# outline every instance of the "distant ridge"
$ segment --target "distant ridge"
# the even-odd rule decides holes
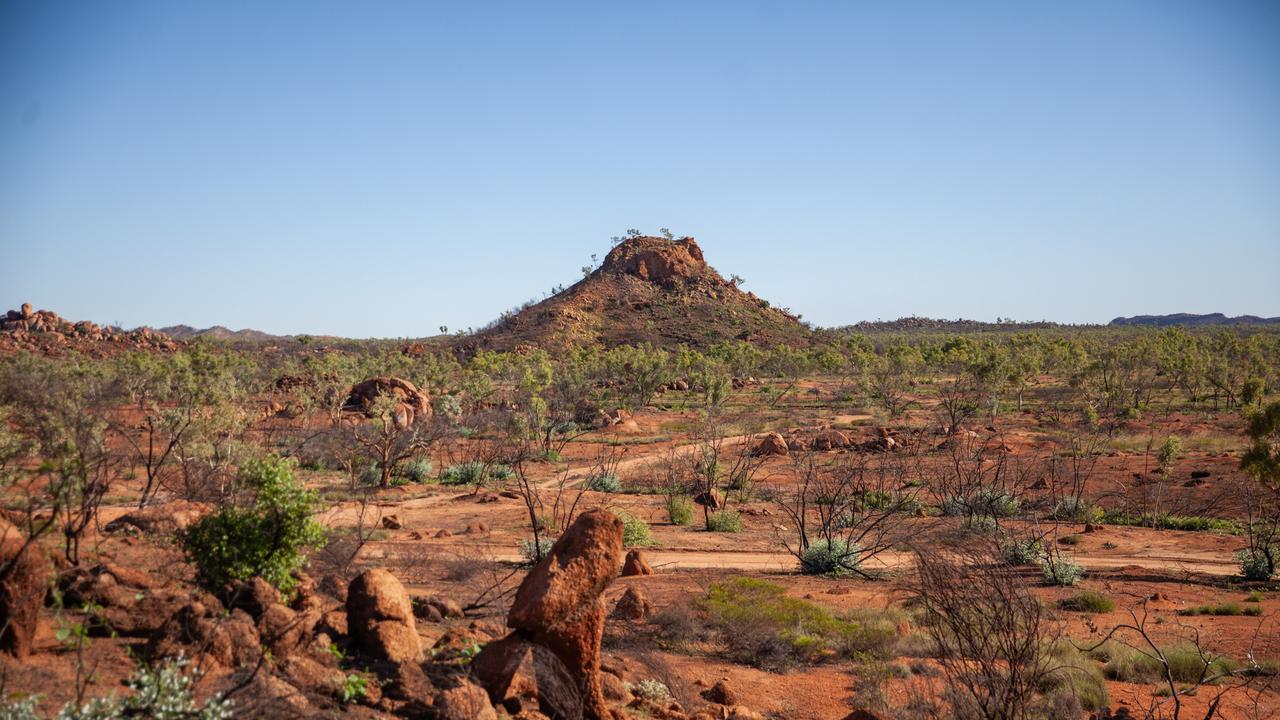
[[[202,329],[195,328],[188,325],[176,325],[163,328],[160,331],[174,338],[186,340],[201,337],[216,340],[231,342],[270,342],[293,338],[297,336],[282,336],[251,329],[231,330],[223,326],[214,326]]]
[[[1201,314],[1176,313],[1163,315],[1140,315],[1129,317],[1119,317],[1111,321],[1110,326],[1152,326],[1156,327],[1181,326],[1242,325],[1251,324],[1280,324],[1280,317],[1265,318],[1252,315],[1245,315],[1229,317],[1221,313]]]

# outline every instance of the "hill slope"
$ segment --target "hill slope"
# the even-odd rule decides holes
[[[627,239],[612,249],[597,270],[564,291],[503,318],[471,338],[476,348],[508,350],[521,346],[562,347],[589,344],[609,345],[648,342],[658,345],[685,344],[702,348],[722,341],[743,340],[766,344],[805,341],[811,331],[793,315],[776,308],[721,277],[706,261],[693,238],[670,239],[641,236]]]

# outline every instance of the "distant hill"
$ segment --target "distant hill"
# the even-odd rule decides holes
[[[852,325],[836,328],[836,332],[893,332],[926,331],[956,333],[999,331],[1022,331],[1062,327],[1059,323],[1047,321],[1020,322],[1014,321],[1004,321],[990,322],[961,319],[953,320],[911,316],[891,321],[862,321]]]
[[[1245,325],[1243,324],[1280,324],[1280,317],[1265,318],[1252,315],[1229,317],[1221,313],[1201,314],[1177,313],[1162,315],[1141,315],[1129,317],[1119,317],[1111,321],[1110,326],[1152,326],[1157,327],[1180,326]]]
[[[214,326],[207,328],[199,329],[186,325],[176,325],[159,329],[160,331],[174,338],[186,340],[201,337],[216,340],[231,342],[276,342],[297,337],[275,335],[251,329],[231,330],[222,326]]]
[[[600,266],[582,280],[544,300],[505,314],[498,321],[465,340],[465,346],[505,351],[522,346],[561,348],[582,345],[610,345],[649,342],[658,345],[686,344],[693,347],[706,347],[718,342],[740,340],[769,344],[807,342],[812,332],[798,317],[738,288],[738,283],[723,279],[706,261],[694,238],[667,239],[659,237],[639,236],[626,239],[609,252]]]

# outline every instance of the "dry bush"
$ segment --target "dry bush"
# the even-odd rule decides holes
[[[915,606],[919,607],[924,628],[937,647],[937,658],[954,716],[961,719],[1024,720],[1031,717],[1037,690],[1046,683],[1052,670],[1045,648],[1047,624],[1041,606],[1015,572],[1000,561],[993,547],[973,546],[948,552],[917,547],[916,576],[910,586]]]

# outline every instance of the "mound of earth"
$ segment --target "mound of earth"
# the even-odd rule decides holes
[[[564,347],[587,344],[609,345],[642,343],[704,347],[720,342],[738,340],[774,344],[805,340],[811,332],[797,317],[737,287],[708,264],[693,237],[671,240],[660,237],[641,236],[629,238],[611,249],[599,268],[572,286],[547,299],[505,316],[473,338],[476,349],[511,350],[521,346]]]
[[[127,331],[117,328],[98,325],[90,321],[73,322],[64,319],[54,312],[46,310],[33,310],[30,303],[24,303],[19,310],[10,310],[0,317],[0,355],[26,351],[55,356],[74,351],[100,357],[134,349],[168,351],[176,349],[177,343],[168,335],[145,327]]]

